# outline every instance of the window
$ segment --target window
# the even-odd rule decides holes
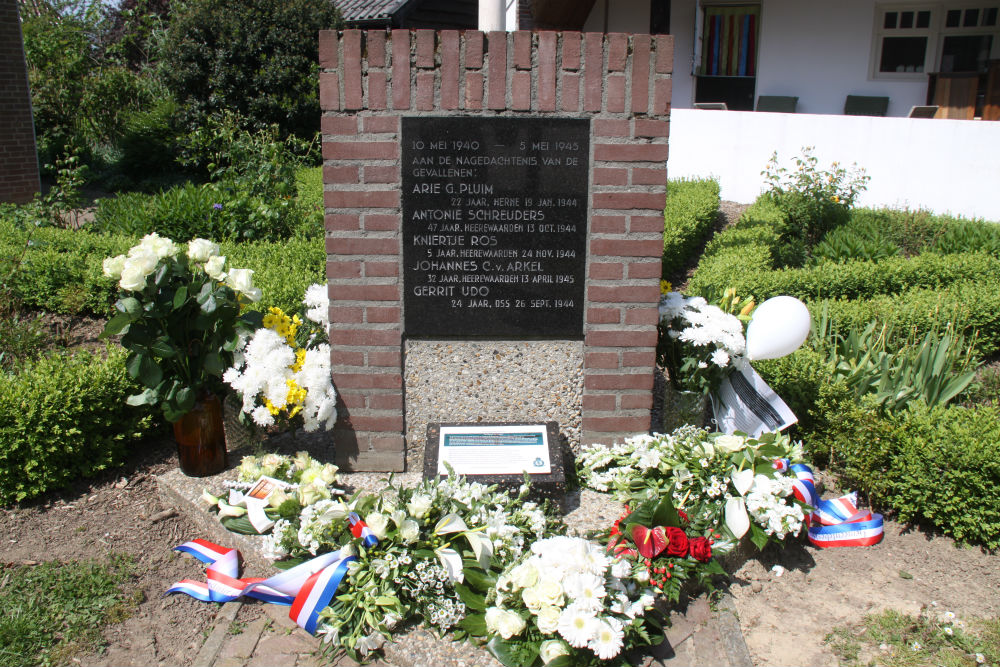
[[[758,5],[730,6],[705,6],[704,11],[704,20],[702,40],[702,51],[701,74],[707,76],[730,76],[755,77],[760,8]]]
[[[872,61],[872,76],[876,78],[921,79],[926,72],[986,72],[989,60],[1000,57],[994,53],[995,46],[1000,44],[999,7],[995,5],[979,6],[928,5],[884,5],[876,7],[875,18],[876,27]]]
[[[878,48],[876,75],[893,74],[922,74],[927,64],[928,48],[932,36],[931,27],[935,12],[933,8],[922,7],[892,7],[877,9],[881,14]]]

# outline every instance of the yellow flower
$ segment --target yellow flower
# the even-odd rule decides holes
[[[264,398],[265,406],[269,412],[272,416],[276,416],[280,413],[280,409],[273,405],[269,400],[270,399]]]
[[[839,203],[840,199],[837,195],[835,195],[831,197],[831,201],[832,201],[835,203]]]
[[[666,280],[660,280],[660,290],[661,294],[666,294],[672,291],[672,286],[670,282]]]
[[[296,357],[296,362],[289,368],[294,372],[299,372],[303,367],[306,355],[306,351],[304,348],[300,348],[295,351]]]

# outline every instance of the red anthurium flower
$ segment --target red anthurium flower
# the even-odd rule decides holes
[[[640,554],[646,558],[654,558],[666,549],[668,541],[662,527],[648,528],[640,525],[634,527],[632,531],[632,537]]]

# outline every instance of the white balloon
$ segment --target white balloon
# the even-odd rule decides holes
[[[811,320],[808,308],[799,300],[790,296],[777,296],[765,301],[755,310],[747,330],[746,341],[747,356],[751,361],[780,358],[792,353],[799,348],[809,335]]]

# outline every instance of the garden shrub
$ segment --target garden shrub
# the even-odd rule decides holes
[[[855,168],[850,172],[834,162],[828,170],[817,169],[818,159],[812,155],[812,147],[804,147],[800,157],[795,158],[796,168],[791,170],[779,166],[777,152],[773,154],[763,174],[770,187],[766,194],[787,217],[781,235],[786,242],[812,247],[828,232],[847,222],[856,196],[866,189],[869,178],[862,169]]]
[[[896,295],[879,295],[867,300],[850,301],[833,299],[818,301],[809,304],[814,315],[827,306],[830,318],[841,330],[851,327],[861,330],[872,321],[891,326],[894,338],[889,345],[896,345],[915,335],[922,335],[929,331],[943,331],[949,322],[953,324],[956,332],[966,335],[979,356],[988,357],[1000,351],[1000,295],[994,279],[989,281],[977,280],[960,281],[939,289],[914,288]],[[976,339],[970,338],[976,331]]]
[[[136,236],[95,234],[87,231],[47,228],[35,230],[20,269],[14,272],[9,282],[12,293],[26,306],[70,314],[85,312],[107,317],[117,296],[118,288],[116,283],[104,277],[102,264],[105,258],[125,253],[138,241]],[[325,247],[320,239],[299,236],[282,242],[221,242],[221,254],[227,256],[229,266],[254,270],[254,283],[264,291],[264,302],[253,306],[258,309],[276,305],[289,312],[295,311],[299,306],[306,287],[313,282],[325,282]],[[0,270],[4,265],[2,259],[22,253],[28,232],[16,229],[9,221],[0,220]]]
[[[717,180],[703,179],[701,180],[673,180],[668,183],[665,211],[664,244],[662,259],[662,274],[664,278],[671,277],[680,270],[690,261],[692,253],[705,239],[710,233],[720,206],[720,188]]]
[[[1000,410],[990,406],[963,407],[957,406],[930,408],[918,403],[895,416],[880,412],[867,402],[843,405],[838,418],[829,425],[820,445],[831,449],[833,466],[843,474],[846,482],[857,486],[870,496],[874,506],[894,509],[902,522],[912,521],[935,527],[961,542],[981,544],[990,549],[1000,548],[1000,499],[995,490],[1000,487]]]
[[[0,479],[0,502],[5,504],[31,498],[50,490],[64,487],[80,477],[90,477],[123,463],[127,444],[148,434],[154,421],[148,412],[124,405],[126,397],[138,391],[138,386],[126,375],[124,350],[110,346],[106,357],[84,352],[73,355],[55,354],[26,365],[16,374],[5,376],[0,385]]]
[[[220,253],[225,255],[229,266],[252,269],[254,285],[263,291],[263,299],[250,307],[262,311],[274,305],[289,313],[298,311],[306,288],[313,283],[325,283],[326,254],[322,241],[304,238],[294,238],[279,244],[263,242],[247,243],[222,243]]]
[[[986,254],[970,253],[947,255],[924,253],[911,258],[891,257],[877,261],[826,262],[810,267],[783,269],[768,269],[760,262],[756,243],[737,252],[735,245],[732,252],[718,255],[700,265],[689,286],[691,292],[702,293],[710,286],[716,288],[733,287],[741,294],[751,294],[760,301],[779,295],[789,295],[804,300],[822,298],[864,299],[880,295],[893,294],[916,288],[943,288],[956,282],[969,281],[1000,282],[1000,259]],[[742,263],[742,271],[733,272],[738,263]]]
[[[175,7],[162,51],[161,74],[174,96],[185,109],[192,124],[204,122],[205,118],[226,109],[234,110],[256,129],[278,123],[283,135],[293,134],[310,140],[319,128],[320,112],[318,100],[318,31],[340,27],[340,18],[334,4],[325,0],[293,0],[277,3],[266,0],[192,0]]]
[[[803,346],[792,354],[778,359],[754,362],[753,366],[765,381],[786,403],[798,419],[796,426],[800,436],[814,432],[819,417],[815,411],[816,405],[825,384],[830,383],[830,373],[825,356],[807,346]]]

